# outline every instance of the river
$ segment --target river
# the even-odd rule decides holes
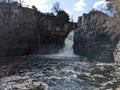
[[[42,90],[44,89],[29,89],[39,85],[45,89],[43,90],[116,90],[120,90],[120,89],[116,89],[120,87],[120,66],[114,63],[110,63],[98,62],[97,61],[93,62],[89,62],[89,61],[86,57],[80,56],[74,54],[72,46],[73,46],[73,40],[74,32],[72,31],[65,40],[65,44],[64,48],[59,51],[58,53],[49,55],[37,55],[25,56],[9,58],[5,59],[3,57],[3,64],[1,65],[2,71],[3,73],[4,71],[5,75],[1,76],[0,81],[0,90]],[[5,60],[11,62],[6,63],[5,62],[4,64]]]

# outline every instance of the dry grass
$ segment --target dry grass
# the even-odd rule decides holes
[[[107,0],[105,1],[110,1],[110,3],[108,3],[108,9],[111,10],[115,10],[115,14],[114,18],[107,20],[107,21],[105,25],[107,28],[105,31],[105,33],[106,33],[111,36],[111,39],[115,39],[115,38],[119,39],[120,37],[120,0]]]
[[[106,5],[108,5],[108,9],[111,10],[115,10],[116,17],[117,16],[119,16],[120,14],[120,0],[105,0],[111,2]]]
[[[120,38],[120,19],[116,18],[114,18],[109,20],[108,20],[105,25],[106,27],[107,25],[107,30],[106,28],[105,33],[107,33],[110,37],[111,35],[111,39]]]

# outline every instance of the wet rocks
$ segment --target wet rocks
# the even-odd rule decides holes
[[[6,73],[3,67],[0,66],[0,77],[5,75]]]
[[[120,87],[116,88],[118,89],[114,89],[116,90],[120,90]]]
[[[102,75],[105,77],[109,77],[110,78],[111,76],[112,78],[111,73],[112,75],[115,70],[116,69],[112,66],[105,66],[101,67],[97,67],[91,71],[91,75],[97,74]]]
[[[94,85],[94,86],[99,88],[101,90],[108,90],[106,89],[115,90],[117,87],[118,89],[119,83],[119,74],[118,76],[116,72],[120,72],[116,70],[118,69],[116,68],[119,68],[119,66],[113,65],[105,65],[101,64],[103,65],[95,65],[90,68],[90,66],[89,69],[90,69],[89,72],[89,73],[78,74],[78,78],[83,81],[86,81],[86,83],[92,86]]]
[[[118,86],[117,87],[115,90],[120,90],[120,85]]]
[[[83,58],[73,58],[69,59],[65,58],[64,59],[56,58],[49,58],[44,56],[44,58],[42,57],[36,58],[39,56],[34,56],[34,58],[32,57],[30,58],[29,56],[28,60],[24,60],[24,63],[23,61],[18,64],[14,65],[15,66],[18,65],[18,70],[22,73],[15,72],[17,73],[7,76],[1,77],[0,80],[0,89],[2,90],[6,89],[7,90],[23,90],[21,89],[28,90],[28,89],[33,90],[38,89],[38,90],[42,89],[42,90],[46,89],[51,90],[81,90],[106,90],[111,88],[111,90],[115,90],[120,84],[118,83],[120,79],[120,66],[115,64],[97,63],[98,64],[82,61],[80,60]],[[16,68],[10,68],[14,70]],[[24,69],[21,68],[24,67]]]
[[[40,82],[32,82],[32,84],[29,88],[29,90],[48,90],[48,85],[46,83]]]
[[[24,76],[14,75],[16,76],[11,76],[7,78],[5,78],[5,77],[0,80],[0,82],[3,82],[1,83],[0,84],[0,89],[3,90],[48,90],[47,87],[48,89],[48,85],[45,83],[38,81],[33,81],[33,80],[28,77],[30,76]]]

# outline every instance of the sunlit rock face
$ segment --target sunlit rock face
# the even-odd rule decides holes
[[[109,36],[104,32],[106,28],[105,25],[105,24],[107,20],[108,19],[109,19],[108,15],[105,14],[101,12],[97,11],[91,11],[90,13],[86,14],[82,15],[84,16],[79,17],[78,24],[78,28],[75,33],[74,40],[74,52],[80,55],[87,56],[90,60],[103,61],[108,62],[113,61],[114,57],[113,58],[113,53],[115,49],[117,42],[118,41],[112,40],[110,38],[110,36]]]

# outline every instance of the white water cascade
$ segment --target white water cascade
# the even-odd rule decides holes
[[[65,44],[65,46],[61,49],[57,55],[62,56],[72,57],[76,56],[73,51],[73,47],[74,41],[73,42],[74,36],[74,31],[71,31],[68,35],[64,42]]]
[[[74,31],[71,31],[66,38],[64,42],[65,44],[65,46],[61,49],[60,49],[58,53],[49,55],[44,55],[45,57],[50,58],[64,58],[62,59],[66,58],[69,58],[76,57],[76,58],[80,56],[74,54],[73,48],[74,40],[73,42],[74,36]]]

